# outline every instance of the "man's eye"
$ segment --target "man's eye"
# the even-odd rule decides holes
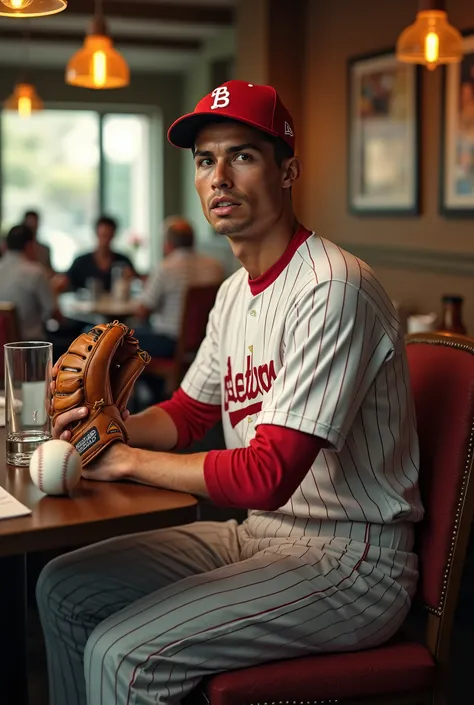
[[[252,159],[251,155],[245,153],[241,153],[236,156],[236,159],[240,159],[242,161],[249,161]]]
[[[198,166],[209,166],[212,162],[212,160],[208,158],[204,158],[198,161]]]

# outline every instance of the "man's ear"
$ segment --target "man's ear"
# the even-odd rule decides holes
[[[282,188],[291,189],[295,185],[296,181],[300,178],[301,172],[301,163],[298,157],[290,157],[283,162],[282,167]]]

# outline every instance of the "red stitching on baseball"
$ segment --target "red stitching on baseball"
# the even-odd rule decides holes
[[[38,451],[38,486],[39,488],[43,493],[43,447],[44,446],[40,445]]]
[[[68,492],[67,479],[67,474],[68,464],[69,460],[75,449],[72,445],[71,447],[67,452],[65,456],[63,461],[62,476],[61,478],[62,482],[63,490],[65,494]]]

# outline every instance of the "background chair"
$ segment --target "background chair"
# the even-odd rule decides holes
[[[4,344],[19,341],[20,339],[18,320],[15,305],[10,302],[0,302],[0,369],[3,370],[4,362]],[[2,380],[3,378],[3,371],[2,373]]]
[[[189,287],[185,294],[180,330],[174,358],[153,358],[147,367],[146,374],[160,376],[165,380],[166,392],[169,397],[177,389],[185,373],[192,362],[205,336],[207,323],[219,289],[219,285],[201,286]]]
[[[343,705],[442,705],[445,701],[444,688],[453,619],[474,510],[473,454],[474,450],[474,339],[446,334],[422,334],[407,337],[407,350],[418,425],[421,457],[420,484],[426,515],[417,532],[420,573],[418,597],[427,611],[426,628],[420,641],[409,636],[405,628],[391,641],[377,648],[353,653],[326,654],[274,663],[218,675],[203,681],[199,689],[188,698],[195,703],[200,697],[210,705],[306,705],[325,702]]]

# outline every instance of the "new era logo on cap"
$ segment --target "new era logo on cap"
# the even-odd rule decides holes
[[[244,123],[273,136],[284,140],[294,152],[295,142],[295,137],[292,117],[284,105],[273,86],[257,85],[243,81],[232,80],[216,88],[199,102],[193,112],[183,116],[174,122],[167,133],[169,141],[176,146],[184,148],[193,148],[198,130],[217,116]]]

